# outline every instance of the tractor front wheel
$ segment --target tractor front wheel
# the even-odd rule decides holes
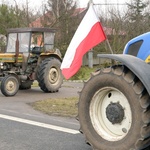
[[[1,91],[3,95],[8,96],[13,96],[18,92],[19,88],[19,82],[17,78],[13,75],[8,75],[4,77],[1,82]]]
[[[116,66],[112,67],[103,69],[105,70],[100,70],[93,74],[91,78],[86,82],[80,94],[80,98],[78,106],[79,108],[79,115],[78,117],[81,127],[80,131],[85,135],[87,142],[92,145],[93,149],[100,150],[142,150],[150,145],[150,121],[149,117],[150,109],[150,98],[146,90],[141,82],[129,69],[124,66]]]

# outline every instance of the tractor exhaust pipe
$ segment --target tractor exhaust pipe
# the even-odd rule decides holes
[[[19,44],[18,33],[17,36],[16,43],[16,47],[15,51],[16,49],[15,54],[16,52],[15,57],[15,62],[18,63],[19,50]]]

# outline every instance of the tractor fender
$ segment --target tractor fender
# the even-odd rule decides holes
[[[46,59],[44,58],[48,58],[53,57],[58,59],[58,61],[59,59],[61,63],[62,61],[62,59],[59,55],[55,54],[46,53],[42,53],[40,56],[40,61]]]
[[[150,96],[150,65],[146,63],[142,60],[141,59],[131,55],[121,54],[98,54],[97,56],[100,58],[106,58],[118,61],[119,62],[120,62],[132,71],[140,80],[143,84]]]
[[[14,72],[9,72],[8,75],[12,75],[12,76],[16,77],[20,85],[20,79],[18,75]]]

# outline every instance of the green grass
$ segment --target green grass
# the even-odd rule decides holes
[[[40,111],[49,115],[65,116],[69,117],[73,117],[77,116],[77,107],[78,99],[77,97],[74,97],[70,98],[53,98],[41,100],[30,104],[34,109]],[[99,67],[90,68],[88,67],[81,67],[80,70],[69,80],[86,80],[91,76],[89,75]],[[38,86],[38,83],[36,82],[34,82],[32,86],[34,87]]]
[[[38,87],[38,85],[39,87],[38,82],[34,81],[32,85],[32,87]]]
[[[30,104],[34,109],[42,112],[49,115],[55,115],[60,116],[73,117],[77,116],[77,105],[78,99],[77,97],[74,97],[70,98],[57,98],[41,100],[33,103],[30,103]]]
[[[71,76],[70,80],[87,80],[89,78],[91,73],[98,69],[98,67],[88,68],[90,67],[81,67],[79,71],[72,77]]]

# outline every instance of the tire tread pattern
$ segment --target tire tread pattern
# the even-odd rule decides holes
[[[143,122],[141,125],[141,131],[139,131],[141,136],[142,137],[137,137],[137,141],[135,141],[134,147],[130,148],[130,150],[150,150],[150,97],[148,94],[148,93],[139,79],[135,76],[133,72],[129,70],[126,66],[122,65],[117,65],[107,68],[99,69],[91,75],[90,79],[86,82],[85,83],[83,89],[89,82],[93,77],[98,76],[104,74],[114,74],[118,76],[119,77],[124,78],[125,81],[132,86],[135,92],[139,97],[139,103],[141,107],[143,110],[142,114]],[[89,139],[86,134],[87,133],[84,133],[82,129],[82,125],[80,123],[80,129],[79,131],[85,136],[86,140],[86,142],[90,144],[91,145],[93,150],[99,150],[93,145],[92,145],[88,139]],[[82,92],[82,91],[79,94],[79,98]],[[78,117],[79,122],[80,122],[80,118]],[[80,97],[79,99],[79,104],[80,102]],[[79,117],[79,114],[78,115]]]
[[[51,58],[48,58],[42,61],[43,62],[39,65],[39,69],[37,71],[37,80],[41,89],[42,90],[47,93],[48,92],[52,93],[57,92],[58,92],[58,89],[54,89],[53,88],[49,89],[51,90],[47,89],[46,85],[45,81],[46,82],[44,78],[45,70],[48,65],[48,62],[49,64],[51,60],[51,62],[56,58],[52,57],[49,57]]]

